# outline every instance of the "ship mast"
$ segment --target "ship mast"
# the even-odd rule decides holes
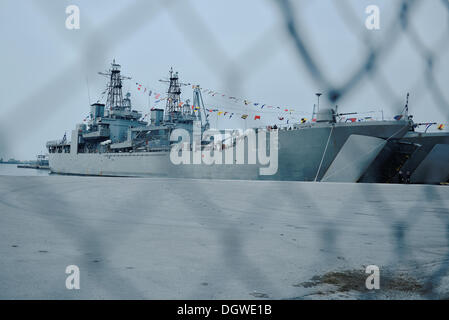
[[[181,102],[181,86],[187,86],[191,84],[180,83],[179,81],[178,72],[174,72],[172,67],[169,72],[170,77],[168,81],[166,80],[159,80],[160,82],[164,82],[169,83],[169,87],[167,93],[167,101],[165,111],[165,116],[167,120],[171,120],[176,118],[175,114],[182,113],[183,109]]]
[[[206,124],[208,123],[208,119],[205,112],[204,104],[201,92],[201,89],[199,85],[195,85],[197,86],[194,86],[193,97],[193,105],[195,108],[199,108],[197,116],[201,122],[202,120],[201,112],[203,112],[204,119]],[[193,111],[194,115],[196,111],[198,111],[194,109]]]
[[[99,72],[99,74],[104,76],[109,77],[108,90],[108,94],[107,98],[106,107],[110,110],[120,110],[125,108],[123,101],[122,86],[122,80],[127,79],[132,79],[129,77],[123,76],[120,74],[120,70],[121,66],[115,62],[115,58],[111,64],[111,68],[106,72]]]

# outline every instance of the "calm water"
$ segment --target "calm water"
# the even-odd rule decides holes
[[[14,176],[48,176],[50,172],[51,171],[45,170],[27,169],[17,168],[17,164],[0,164],[0,177],[1,175]]]

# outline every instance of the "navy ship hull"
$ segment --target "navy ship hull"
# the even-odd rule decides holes
[[[188,164],[174,165],[170,160],[170,151],[120,153],[49,153],[50,168],[53,173],[65,174],[105,176],[171,177],[209,179],[240,179],[251,180],[256,179],[267,180],[320,181],[326,173],[336,157],[351,135],[355,135],[379,138],[383,140],[402,137],[408,131],[408,123],[404,121],[385,121],[381,122],[339,123],[332,124],[311,124],[301,125],[292,130],[278,130],[278,167],[276,173],[272,175],[260,175],[261,166],[257,164],[224,164],[200,165]],[[358,165],[356,159],[362,155],[355,150],[353,167]],[[373,161],[377,154],[372,154]]]

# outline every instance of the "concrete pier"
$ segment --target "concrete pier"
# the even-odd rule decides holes
[[[36,177],[14,177],[0,176],[0,299],[322,299],[447,298],[449,291],[449,186],[351,184],[247,181],[227,181],[82,177],[60,176]],[[368,264],[380,266],[380,290],[364,290],[365,268]],[[65,285],[66,277],[65,270],[68,265],[77,265],[80,270],[80,290],[68,290]]]

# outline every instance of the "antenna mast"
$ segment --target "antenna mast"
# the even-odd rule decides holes
[[[115,62],[115,58],[111,64],[111,68],[106,72],[99,72],[99,74],[110,78],[107,89],[108,93],[107,99],[106,106],[109,110],[120,109],[124,108],[123,100],[122,87],[122,80],[131,79],[130,77],[121,76],[120,71],[121,66]]]
[[[193,107],[195,108],[199,108],[198,113],[198,115],[201,122],[202,119],[201,113],[202,111],[206,124],[208,123],[208,119],[206,115],[205,109],[200,87],[201,86],[198,85],[194,86],[193,97]],[[194,108],[194,112],[196,111]]]
[[[410,94],[408,93],[407,92],[406,100],[406,104],[404,109],[406,118],[408,118],[409,108],[408,103],[409,105],[409,98]]]
[[[181,98],[180,100],[181,92],[181,86],[187,86],[191,84],[187,84],[181,83],[179,81],[178,72],[174,72],[172,67],[169,72],[170,76],[168,81],[166,80],[159,80],[160,82],[164,82],[169,83],[169,87],[167,93],[167,101],[165,111],[165,115],[166,119],[175,118],[175,113],[183,113],[183,108],[181,104]]]
[[[317,109],[318,113],[320,109],[320,95],[321,97],[322,93],[316,93],[317,99]]]
[[[317,102],[316,106],[315,103],[313,107],[312,119],[316,119],[316,116],[319,111],[320,106],[319,102],[320,104],[320,96],[323,94],[321,93],[317,93],[315,94],[317,97]]]
[[[90,92],[88,80],[88,76],[86,74],[86,80],[87,90],[88,96],[89,106],[91,103]]]

